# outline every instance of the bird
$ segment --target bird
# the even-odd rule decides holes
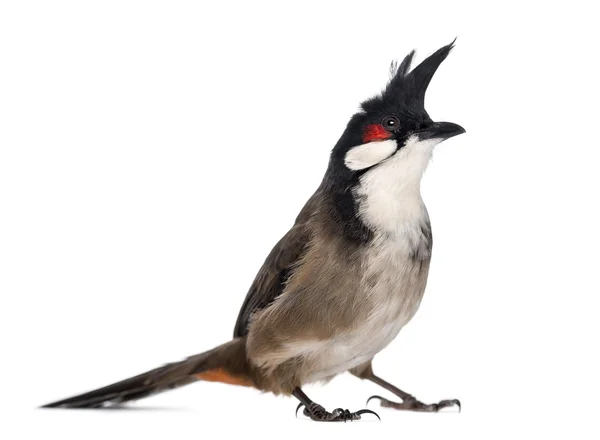
[[[279,395],[294,396],[299,402],[296,413],[302,408],[305,416],[314,421],[331,422],[360,420],[365,414],[380,415],[369,409],[355,411],[339,408],[329,411],[308,397],[302,389],[309,383],[326,383],[339,374],[348,372],[360,379],[371,381],[398,397],[398,402],[375,395],[368,400],[379,399],[381,407],[434,413],[448,407],[462,408],[459,399],[449,399],[428,405],[376,375],[372,365],[373,358],[393,340],[417,312],[426,289],[432,250],[432,233],[430,219],[420,191],[422,177],[438,143],[466,132],[460,125],[448,122],[434,122],[425,109],[425,94],[433,76],[454,47],[456,40],[434,52],[413,68],[414,49],[400,63],[392,61],[389,80],[381,92],[363,101],[330,152],[328,165],[319,186],[300,211],[290,229],[273,247],[249,288],[238,315],[232,339],[210,350],[98,389],[41,406],[45,408],[97,408],[116,406],[199,381],[209,381],[249,387]]]

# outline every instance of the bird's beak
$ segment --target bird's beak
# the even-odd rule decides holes
[[[458,135],[465,133],[466,131],[464,128],[457,124],[452,123],[448,122],[438,122],[425,129],[421,130],[416,133],[420,140],[432,139],[436,139],[445,140]]]

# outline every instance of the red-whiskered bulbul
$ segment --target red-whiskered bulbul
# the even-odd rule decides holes
[[[316,421],[336,421],[355,420],[371,410],[352,411],[337,409],[330,412],[311,400],[301,389],[305,384],[329,380],[346,370],[360,378],[372,381],[398,396],[399,404],[375,395],[384,407],[431,412],[461,403],[457,400],[444,400],[434,404],[425,404],[375,375],[372,368],[372,358],[391,342],[416,313],[426,287],[432,248],[432,235],[428,214],[420,193],[420,182],[436,144],[466,131],[458,125],[447,122],[433,122],[424,108],[425,92],[436,70],[452,49],[453,43],[439,49],[411,71],[414,50],[398,65],[392,63],[392,77],[382,93],[362,103],[331,152],[328,168],[319,187],[302,209],[292,227],[271,251],[250,287],[238,317],[232,340],[211,350],[96,390],[49,404],[44,407],[93,408],[135,400],[201,380],[248,386],[278,394],[294,395],[304,407],[304,414]]]

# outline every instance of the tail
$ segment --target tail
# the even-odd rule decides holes
[[[140,399],[189,384],[199,380],[214,381],[247,386],[254,386],[245,350],[245,337],[235,339],[212,350],[188,358],[180,362],[172,363],[93,391],[44,405],[41,408],[100,408],[105,406],[119,404]]]

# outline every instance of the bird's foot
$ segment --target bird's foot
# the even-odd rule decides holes
[[[437,403],[429,404],[422,403],[413,397],[400,402],[394,402],[386,399],[377,395],[370,397],[367,401],[367,405],[371,399],[379,399],[382,407],[392,408],[400,410],[404,410],[424,412],[437,412],[444,408],[457,406],[460,413],[461,409],[461,404],[458,399],[444,400]]]
[[[362,414],[373,414],[380,420],[378,414],[371,410],[365,409],[355,412],[351,412],[346,409],[338,408],[330,412],[329,412],[319,404],[313,403],[306,407],[303,403],[300,403],[296,410],[296,416],[299,409],[303,406],[305,406],[303,413],[312,420],[315,421],[334,422],[341,421],[345,422],[350,421],[360,420]]]

